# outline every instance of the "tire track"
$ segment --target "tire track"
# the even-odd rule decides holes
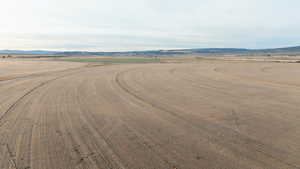
[[[158,156],[159,156],[162,161],[163,161],[170,167],[174,166],[174,164],[172,165],[162,154],[152,147],[155,147],[155,141],[151,138],[141,133],[134,128],[132,127],[123,120],[121,120],[122,122],[122,127],[126,132],[124,133],[126,133],[132,137],[138,138],[135,141],[136,143],[145,148],[149,149],[149,151]],[[105,136],[100,130],[94,130],[96,129],[97,129],[97,122],[95,121],[96,117],[93,113],[88,110],[85,111],[87,111],[85,116],[87,119],[87,121],[85,122],[87,126],[91,126],[90,128],[97,132],[105,142],[107,148],[112,150],[113,154],[113,155],[110,156],[115,156],[118,158],[117,161],[120,167],[121,168],[123,169],[128,168],[120,162],[118,162],[121,158],[118,154],[114,147],[113,143],[110,140],[110,139]],[[119,116],[122,116],[122,114],[119,114]],[[84,102],[84,100],[81,101]],[[89,120],[89,124],[88,122]]]
[[[83,67],[78,67],[80,68],[74,68],[61,71],[58,72],[63,73],[70,71],[73,71],[70,73],[64,74],[64,75],[49,79],[50,80],[43,81],[38,84],[25,93],[23,94],[14,102],[8,108],[2,115],[0,118],[0,122],[4,120],[5,118],[9,117],[10,112],[12,112],[23,100],[24,99],[29,96],[42,87],[49,84],[54,81],[73,75],[79,72],[80,72]],[[12,163],[13,167],[16,169],[20,169],[20,167],[17,161],[16,156],[17,155],[12,156],[12,151],[9,147],[10,142],[9,144],[6,140],[5,142],[1,143],[1,145],[6,145],[6,146],[8,150],[7,151],[9,154],[8,158],[9,158]],[[29,126],[30,128],[28,129],[30,133],[27,134],[23,133],[29,137],[27,139],[22,137],[22,139],[26,139],[23,141],[29,145],[25,146],[28,147],[28,151],[30,150],[32,146],[31,143],[33,141],[29,141],[32,139],[32,128],[34,124]],[[30,164],[32,162],[30,161],[31,155],[29,154],[28,156],[24,156],[29,159],[27,159]],[[13,125],[14,127],[18,121],[19,117],[19,115],[18,115]],[[5,121],[1,123],[0,124],[0,130],[2,126],[7,122],[9,121]],[[45,73],[45,75],[51,74],[54,72],[48,72],[50,73]],[[23,167],[28,168],[28,166],[22,166],[23,164],[20,165]],[[25,152],[20,152],[23,153],[27,153]]]
[[[252,82],[257,82],[265,84],[270,85],[277,87],[279,86],[280,87],[289,87],[289,88],[293,87],[294,91],[295,89],[299,90],[300,89],[300,85],[288,83],[276,82],[277,81],[265,80],[256,78],[241,76],[242,75],[230,74],[226,73],[220,68],[214,68],[213,70],[218,73],[220,73],[228,77],[237,79],[246,80]]]
[[[5,112],[3,112],[1,117],[0,118],[0,123],[5,117],[6,116],[7,116],[9,112],[13,110],[24,98],[32,93],[36,90],[54,81],[65,77],[70,76],[79,72],[74,72],[61,76],[55,78],[42,82],[38,85],[34,87],[28,91],[20,97],[12,104],[11,104]],[[74,70],[74,69],[67,69],[69,70],[60,71],[63,72],[73,70]],[[80,68],[76,68],[75,67],[75,71],[77,69],[82,69]],[[0,124],[0,129],[1,127],[4,124]]]
[[[235,130],[232,130],[226,127],[215,124],[210,124],[205,121],[202,121],[203,125],[200,126],[193,123],[188,119],[178,114],[184,114],[184,113],[174,109],[167,108],[166,105],[162,106],[141,96],[140,96],[130,89],[122,79],[121,77],[130,72],[137,70],[137,68],[133,69],[126,70],[117,73],[115,77],[115,81],[121,89],[138,100],[139,100],[147,104],[164,112],[166,112],[177,118],[182,121],[183,121],[188,125],[201,129],[209,133],[218,133],[218,131],[224,131],[220,133],[226,133],[233,136],[232,138],[224,138],[222,134],[219,136],[218,134],[214,135],[208,134],[208,137],[213,138],[210,140],[213,140],[220,144],[225,144],[226,147],[231,147],[231,150],[238,151],[232,143],[238,141],[241,146],[246,145],[250,147],[246,147],[252,149],[261,154],[265,157],[269,158],[280,163],[293,168],[298,169],[300,168],[300,166],[281,160],[285,157],[277,152],[283,152],[274,147],[269,146],[263,143],[253,139],[245,135],[243,135],[239,132]],[[260,160],[246,154],[247,158],[258,161]],[[277,157],[271,154],[277,154],[281,157]]]
[[[40,78],[28,79],[29,83],[25,92],[21,90],[23,81],[0,89],[4,91],[9,87],[11,91],[13,86],[17,86],[18,91],[5,92],[9,96],[18,94],[5,103],[2,109],[5,114],[0,121],[1,132],[8,130],[0,141],[8,144],[1,144],[0,151],[0,168],[29,169],[53,168],[72,169],[118,168],[123,169],[155,168],[159,169],[210,168],[250,168],[299,169],[300,162],[298,146],[300,137],[292,136],[298,134],[299,124],[295,118],[298,109],[288,106],[293,103],[298,103],[294,99],[299,98],[298,93],[283,97],[289,99],[286,104],[276,108],[270,106],[280,102],[279,98],[271,98],[267,101],[251,102],[241,101],[247,97],[256,98],[264,88],[266,84],[258,83],[248,86],[241,82],[232,83],[232,78],[223,77],[212,69],[217,65],[209,65],[196,69],[189,69],[188,65],[184,65],[186,69],[175,69],[181,67],[175,64],[169,65],[117,65],[104,69],[99,68],[73,70]],[[287,111],[286,115],[277,115],[282,118],[267,117],[273,113],[275,117],[279,111]],[[232,95],[219,94],[224,90],[233,88]],[[231,117],[230,126],[223,117]],[[252,90],[253,95],[246,95],[250,92],[242,92],[246,89]],[[266,138],[274,136],[274,142]],[[262,122],[272,122],[269,124],[261,125]],[[240,94],[244,96],[232,98]]]

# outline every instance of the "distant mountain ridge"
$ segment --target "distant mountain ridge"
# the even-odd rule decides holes
[[[113,55],[140,55],[144,56],[163,55],[174,55],[195,54],[235,54],[242,53],[240,54],[255,53],[268,53],[289,52],[300,52],[300,46],[295,46],[293,47],[278,48],[268,49],[257,49],[235,48],[208,48],[190,49],[186,49],[164,50],[156,50],[138,51],[116,52],[99,52],[77,51],[56,51],[36,50],[32,50],[28,51],[24,50],[0,50],[0,54],[4,54],[37,55]]]

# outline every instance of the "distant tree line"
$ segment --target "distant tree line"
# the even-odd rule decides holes
[[[11,58],[13,56],[9,55],[5,56],[6,55],[2,56],[3,59],[7,58]]]

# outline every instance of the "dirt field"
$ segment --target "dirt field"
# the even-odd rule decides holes
[[[0,81],[0,169],[6,169],[296,169],[300,168],[300,64],[294,63],[280,63],[217,61],[205,61],[197,63],[143,64],[132,64],[101,66],[84,66],[80,63],[62,62],[58,64],[48,61],[53,66],[42,66],[32,71],[19,65],[6,67],[0,64],[0,75],[7,76],[22,73],[24,69],[30,72],[40,72],[39,75]],[[37,67],[36,62],[32,61],[32,67]]]
[[[25,59],[0,59],[0,80],[4,80],[13,79],[17,77],[22,77],[30,75],[36,75],[45,72],[53,71],[57,71],[71,68],[75,68],[84,64],[78,63],[59,62],[55,61],[49,61],[41,59],[31,59],[33,60]]]

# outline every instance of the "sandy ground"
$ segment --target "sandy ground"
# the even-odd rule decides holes
[[[17,77],[21,77],[29,75],[42,73],[44,72],[55,71],[72,68],[75,68],[84,64],[80,63],[60,62],[54,61],[50,61],[39,59],[32,60],[26,59],[0,59],[0,80],[7,79],[11,79]]]
[[[295,169],[300,168],[300,64],[272,63],[212,62],[199,62],[201,63],[123,65],[88,67],[80,67],[62,71],[44,73],[39,76],[32,76],[11,80],[0,81],[0,169],[7,169],[191,169]],[[7,72],[1,66],[1,73],[9,73],[11,69]],[[42,70],[49,70],[54,68],[50,67]],[[55,68],[62,68],[60,64]]]

